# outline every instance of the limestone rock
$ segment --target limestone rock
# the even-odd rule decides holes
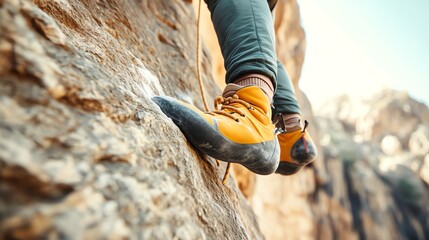
[[[420,171],[420,175],[424,182],[428,185],[429,185],[429,154],[425,156],[424,161],[424,162]]]
[[[400,141],[403,148],[408,148],[408,142],[412,133],[417,130],[419,125],[429,125],[429,110],[427,106],[413,99],[406,92],[400,92],[389,89],[385,89],[378,93],[367,97],[364,99],[351,98],[350,96],[338,96],[327,102],[318,112],[318,114],[329,117],[338,119],[345,123],[347,128],[350,132],[354,132],[365,140],[374,140],[379,142],[387,135],[392,135],[397,137]],[[334,102],[339,104],[332,104]]]
[[[429,124],[429,110],[427,106],[414,100],[408,96],[408,94],[386,89],[380,93],[374,96],[365,103],[370,106],[371,106],[368,111],[361,115],[357,120],[356,127],[357,133],[362,135],[365,139],[379,141],[385,136],[389,134],[397,136],[401,142],[403,147],[407,147],[411,135],[417,128],[421,124],[428,126]]]
[[[325,102],[319,110],[318,108],[317,115],[327,117],[331,119],[337,119],[341,121],[345,126],[344,126],[348,132],[356,132],[356,121],[363,115],[368,113],[371,109],[371,105],[363,102],[359,100],[348,95],[342,95],[338,96],[335,96]]]
[[[424,143],[427,139],[423,126],[429,126],[429,109],[405,94],[387,90],[363,103],[343,96],[342,104],[326,107],[328,114],[320,118],[313,115],[311,104],[298,88],[305,48],[305,35],[301,26],[297,2],[293,0],[279,0],[276,17],[277,45],[280,59],[285,62],[294,83],[305,118],[311,121],[310,132],[318,143],[319,156],[316,162],[296,175],[287,177],[277,175],[258,177],[247,172],[236,171],[237,185],[233,175],[225,188],[221,182],[225,164],[219,169],[213,160],[195,151],[170,119],[166,118],[149,98],[155,95],[169,95],[203,108],[196,77],[196,21],[190,1],[80,1],[64,0],[52,1],[2,0],[0,7],[0,239],[259,239],[263,238],[261,231],[270,239],[429,239],[428,178],[429,160]],[[216,81],[211,77],[211,71],[219,72],[223,64],[214,50],[218,45],[213,32],[204,34],[202,54],[202,72],[208,98],[212,99],[221,92],[216,83],[223,83],[222,73],[215,75]],[[389,135],[399,140],[403,153],[380,148],[380,141]],[[212,25],[203,2],[203,31]],[[251,203],[253,211],[237,188],[242,189]],[[215,68],[210,62],[212,56]]]
[[[195,42],[196,26],[192,5],[185,1],[50,1],[0,0],[0,239],[259,239],[263,238],[255,216],[236,186],[232,177],[227,186],[222,186],[221,179],[224,169],[215,167],[214,160],[201,155],[189,145],[179,130],[150,99],[154,94],[170,95],[202,107],[196,76]],[[210,62],[203,54],[203,77],[209,100],[221,92],[209,74]]]
[[[293,83],[297,91],[299,84],[299,79],[301,75],[306,46],[305,32],[301,24],[301,17],[297,0],[278,0],[275,10],[274,28],[276,33],[276,50],[278,59],[284,64]]]
[[[390,156],[399,154],[402,152],[402,148],[401,144],[399,140],[396,136],[390,135],[388,135],[384,137],[381,142],[381,148],[385,154],[390,155]]]
[[[429,201],[429,192],[424,182],[424,168],[421,156],[411,153],[408,148],[403,146],[399,136],[394,134],[399,132],[394,130],[393,125],[387,125],[383,135],[376,135],[371,138],[361,138],[359,127],[355,127],[362,116],[366,116],[372,109],[384,104],[382,99],[375,98],[370,101],[360,102],[355,99],[350,99],[337,105],[335,100],[330,102],[335,106],[325,106],[324,116],[318,118],[322,134],[321,143],[323,147],[328,173],[333,179],[313,193],[319,201],[314,204],[315,217],[324,224],[317,229],[322,239],[339,237],[343,239],[353,238],[366,239],[426,239],[429,233],[427,223],[429,219],[429,209],[425,202]],[[418,122],[424,122],[424,110],[421,117],[416,111],[413,115],[403,115],[402,118]],[[400,101],[404,100],[402,94],[397,94],[393,91],[388,91],[390,97],[389,102],[395,102],[399,105]],[[384,114],[383,119],[393,118],[396,113],[394,109],[392,117],[387,109],[383,109]],[[364,104],[369,111],[359,112]],[[412,99],[406,99],[406,102],[417,103]],[[351,114],[337,115],[335,113],[346,112]],[[407,125],[406,121],[401,125]],[[351,223],[346,219],[352,219]],[[382,136],[381,145],[379,141]],[[339,229],[339,225],[344,227]]]
[[[424,155],[429,154],[429,129],[428,125],[423,125],[423,124],[418,127],[416,131],[412,133],[412,134],[409,141],[409,148],[412,153],[418,155]]]

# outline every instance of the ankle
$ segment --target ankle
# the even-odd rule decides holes
[[[286,132],[292,132],[298,130],[299,130],[302,128],[301,123],[301,118],[300,114],[296,113],[281,113],[283,114],[279,114],[275,117],[275,121],[278,123],[276,125],[283,128],[283,126],[285,131],[286,129]]]
[[[271,104],[273,96],[274,92],[274,87],[272,81],[267,77],[263,75],[259,74],[249,74],[242,77],[236,81],[234,83],[241,86],[257,86],[262,89],[268,98]]]

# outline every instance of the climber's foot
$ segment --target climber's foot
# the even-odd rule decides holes
[[[300,124],[300,118],[295,126],[291,126],[289,122],[289,127],[285,127],[285,125],[288,125],[287,120],[285,120],[281,114],[280,114],[275,117],[276,126],[281,129],[285,129],[285,132],[279,134],[278,138],[280,145],[281,151],[280,160],[280,164],[275,172],[283,175],[291,175],[298,172],[302,168],[306,165],[312,162],[317,154],[317,151],[314,143],[310,135],[306,130],[308,123],[306,120],[303,129]]]
[[[153,100],[167,116],[171,118],[184,134],[191,144],[201,151],[216,159],[228,162],[239,163],[257,174],[268,174],[273,173],[278,167],[280,150],[278,142],[274,132],[275,127],[270,118],[271,114],[270,101],[264,92],[258,86],[242,86],[235,84],[228,84],[223,94],[215,99],[215,111],[205,113],[190,105],[169,97],[156,96]]]

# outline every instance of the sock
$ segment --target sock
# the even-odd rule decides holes
[[[267,77],[263,75],[259,74],[249,74],[244,76],[236,81],[234,83],[241,86],[257,86],[261,88],[267,96],[271,104],[273,98],[274,90],[273,84],[271,80]]]
[[[301,117],[299,114],[295,113],[290,114],[282,113],[283,117],[285,126],[286,132],[290,132],[295,131],[299,129],[301,129]]]
[[[302,128],[301,123],[301,118],[300,114],[296,113],[281,113],[283,114],[278,114],[274,117],[273,121],[275,122],[277,127],[283,129],[283,127],[286,132],[292,132],[298,130],[300,130]]]

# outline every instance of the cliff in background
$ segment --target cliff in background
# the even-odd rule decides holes
[[[192,6],[188,1],[50,1],[2,0],[0,7],[0,239],[262,239],[255,216],[235,185],[233,176],[226,187],[220,182],[225,170],[217,167],[214,161],[198,154],[187,142],[179,130],[149,98],[154,95],[169,95],[202,107],[195,69],[196,21]],[[211,65],[203,53],[203,77],[210,99],[221,92],[207,72]]]
[[[409,97],[408,94],[387,89],[365,99],[355,99],[345,96],[334,98],[320,110],[318,120],[323,134],[320,140],[322,144],[328,170],[330,181],[320,187],[316,193],[319,207],[333,206],[324,219],[325,227],[321,226],[321,230],[327,238],[336,237],[341,239],[353,232],[354,238],[365,239],[427,239],[429,235],[429,184],[428,178],[429,168],[429,110],[427,106]],[[333,227],[333,232],[326,231],[326,225]],[[341,222],[347,223],[348,228],[343,228]],[[327,204],[323,204],[323,198],[328,199]]]

